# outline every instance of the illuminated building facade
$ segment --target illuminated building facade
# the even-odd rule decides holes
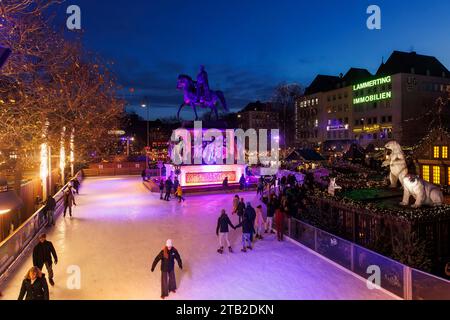
[[[447,95],[450,88],[450,72],[434,57],[419,55],[415,52],[407,53],[395,51],[387,61],[380,66],[374,76],[366,70],[353,68],[344,76],[337,77],[329,76],[318,76],[297,103],[296,110],[296,139],[297,145],[320,146],[327,151],[338,151],[345,148],[348,144],[356,142],[365,147],[369,145],[382,146],[389,140],[395,139],[405,146],[412,146],[416,144],[430,131],[436,118],[436,99]]]
[[[424,180],[439,186],[448,192],[450,191],[450,134],[445,130],[441,128],[437,128],[429,133],[427,137],[423,140],[421,142],[414,152],[414,157],[416,169],[416,173]]]

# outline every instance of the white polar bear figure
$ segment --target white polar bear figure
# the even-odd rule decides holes
[[[405,206],[409,205],[410,196],[413,196],[416,200],[415,204],[411,207],[415,208],[419,208],[424,205],[433,206],[438,206],[442,205],[444,201],[444,197],[442,192],[439,187],[425,181],[416,176],[408,175],[403,178],[404,194],[403,200],[399,205]]]
[[[383,163],[383,167],[390,167],[390,176],[391,188],[396,188],[399,180],[403,186],[403,181],[404,177],[408,174],[408,170],[404,154],[400,145],[395,141],[390,141],[385,147],[388,151],[388,155],[387,160]]]
[[[336,178],[331,178],[330,181],[330,183],[328,187],[328,193],[333,196],[335,196],[335,191],[339,189],[342,189],[342,187],[338,186],[336,182]]]

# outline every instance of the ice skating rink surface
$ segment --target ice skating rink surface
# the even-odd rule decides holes
[[[256,243],[254,251],[245,254],[240,252],[241,230],[231,231],[230,236],[235,253],[217,254],[218,245],[215,233],[217,220],[222,208],[231,211],[233,194],[190,196],[181,204],[175,201],[165,202],[159,200],[159,195],[150,194],[137,177],[88,178],[83,184],[81,194],[76,199],[78,206],[74,208],[74,219],[59,217],[55,228],[48,231],[48,240],[52,241],[59,256],[59,263],[54,268],[56,286],[50,289],[50,297],[54,300],[137,300],[160,299],[160,278],[159,265],[153,274],[150,270],[151,263],[168,238],[172,238],[183,259],[184,270],[176,269],[178,288],[177,294],[172,294],[168,299],[191,300],[255,300],[354,299],[361,300],[394,298],[383,291],[367,289],[366,283],[301,247],[289,242],[278,243],[272,235]],[[2,290],[3,299],[17,299],[22,281],[28,268],[32,266],[32,260],[30,255],[23,262]],[[81,272],[81,290],[71,290],[67,288],[70,266],[78,266]],[[255,206],[259,203],[254,192],[240,194]],[[237,216],[232,216],[232,221],[237,225]]]

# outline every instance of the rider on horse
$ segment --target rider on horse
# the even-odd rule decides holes
[[[209,83],[208,79],[208,75],[206,71],[204,65],[200,66],[200,71],[197,77],[197,98],[199,102],[203,104],[204,103],[209,100],[210,94]]]

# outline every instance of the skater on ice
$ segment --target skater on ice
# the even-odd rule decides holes
[[[159,184],[160,196],[160,200],[164,200],[164,194],[165,184],[163,179],[161,179]]]
[[[261,240],[263,240],[263,236],[262,235],[264,232],[265,227],[265,223],[263,215],[262,207],[263,206],[259,205],[256,210],[255,229],[256,234],[255,238]]]
[[[240,202],[240,198],[239,195],[235,195],[235,197],[233,199],[233,209],[232,213],[233,215],[238,213],[238,207]]]
[[[53,258],[54,260],[55,266],[58,262],[58,258],[55,249],[52,242],[46,240],[46,234],[41,234],[39,237],[39,243],[34,247],[33,252],[33,265],[42,271],[45,264],[49,277],[49,281],[52,286],[54,286],[53,275]]]
[[[276,209],[275,218],[276,222],[277,238],[279,242],[283,241],[284,224],[285,218],[285,212],[283,208],[280,207]]]
[[[76,206],[73,188],[70,185],[64,192],[64,217],[66,217],[67,210],[68,208],[70,217],[72,217],[72,207],[75,206]]]
[[[36,267],[32,267],[27,273],[24,280],[23,280],[18,300],[36,301],[45,300],[49,300],[49,291],[47,281],[44,274],[42,273],[40,269]]]
[[[183,269],[182,265],[182,261],[180,255],[177,250],[173,247],[173,243],[170,239],[166,241],[166,245],[158,255],[155,259],[152,265],[151,270],[153,273],[160,260],[161,262],[161,298],[164,299],[169,296],[169,293],[176,293],[177,287],[176,283],[175,268],[175,260],[177,261],[178,265],[181,270]]]
[[[219,248],[218,253],[223,254],[224,250],[224,241],[227,245],[230,253],[234,252],[233,251],[229,239],[229,227],[236,229],[236,228],[231,222],[227,214],[226,215],[226,210],[223,209],[221,212],[221,215],[218,220],[216,231],[216,233],[219,238]]]
[[[252,206],[250,202],[247,202],[247,205],[245,209],[245,213],[244,215],[248,217],[253,225],[255,225],[256,217],[256,212],[255,210]],[[255,231],[254,228],[250,235],[250,241],[253,242],[254,240]]]
[[[185,198],[183,196],[183,190],[181,185],[178,185],[176,192],[176,197],[178,198],[179,202],[180,203],[185,201]]]
[[[166,180],[165,185],[165,189],[166,193],[164,199],[166,201],[170,201],[171,192],[173,185],[173,183],[170,178]]]
[[[56,206],[56,202],[52,195],[48,196],[47,200],[45,204],[44,212],[46,212],[48,224],[47,225],[48,227],[53,226],[55,226],[55,223],[54,214]]]
[[[274,234],[273,228],[273,224],[277,203],[277,199],[276,195],[272,193],[269,198],[267,205],[267,211],[266,228],[265,233],[269,233]]]
[[[237,208],[237,214],[239,218],[239,222],[240,224],[243,220],[243,218],[245,211],[245,205],[244,198],[241,198]]]
[[[239,181],[240,186],[240,190],[245,190],[246,184],[246,180],[244,175],[243,173]]]
[[[251,236],[254,232],[254,222],[248,214],[244,214],[243,220],[237,227],[236,225],[236,229],[242,227],[242,233],[243,231],[242,238],[242,245],[243,247],[241,251],[245,253],[246,251],[247,253],[247,249],[252,250],[253,250],[251,239]]]

